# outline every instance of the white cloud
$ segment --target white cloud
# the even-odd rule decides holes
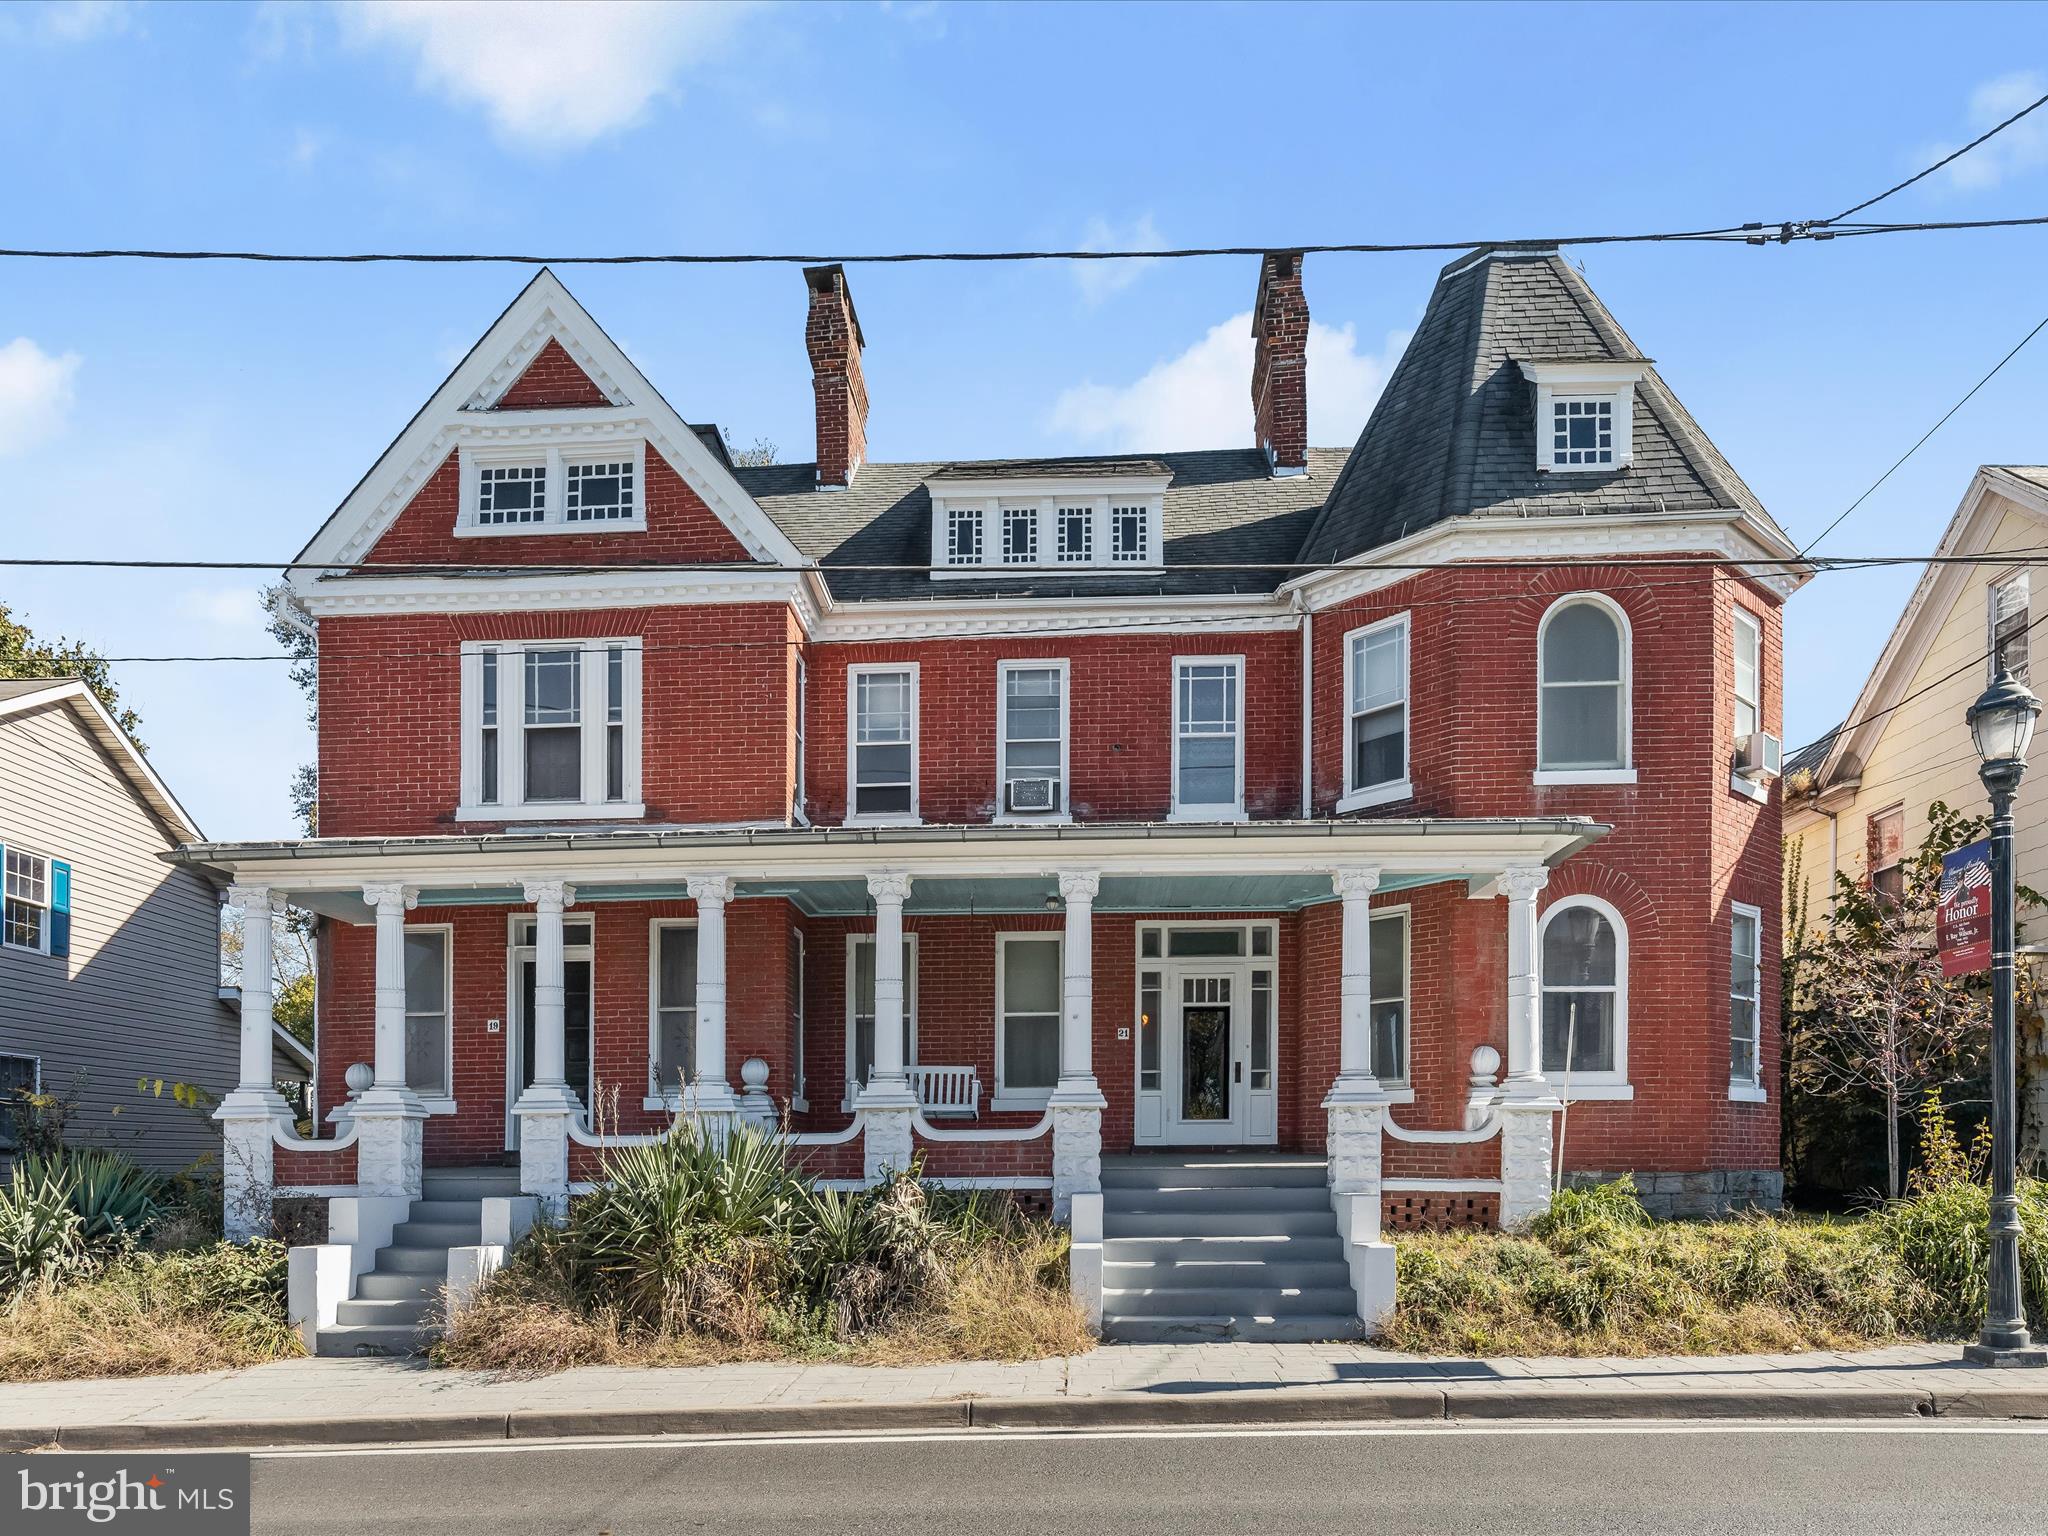
[[[2048,165],[2048,106],[2044,106],[1963,156],[1940,173],[1939,180],[1956,191],[1979,191],[1994,188],[2010,178]],[[1990,129],[2048,91],[2039,72],[2019,70],[1986,82],[1972,93],[1968,114],[1969,132],[1957,141],[1923,146],[1912,158],[1919,166],[1936,161],[1976,135]]]
[[[1146,257],[1111,261],[1073,261],[1073,276],[1086,302],[1098,304],[1133,285],[1154,262]],[[1165,249],[1166,242],[1147,212],[1120,229],[1101,217],[1090,218],[1077,249],[1093,251]]]
[[[124,34],[134,29],[138,20],[137,8],[123,0],[67,0],[67,3],[53,3],[42,8],[39,17],[41,34],[52,41],[75,43]]]
[[[650,102],[669,89],[673,78],[712,54],[732,31],[748,7],[704,0],[688,4],[643,0],[615,0],[603,5],[547,0],[444,0],[433,5],[400,0],[366,0],[339,9],[345,33],[358,41],[391,45],[415,55],[420,83],[484,109],[505,138],[539,148],[577,147],[638,121]]]
[[[1114,452],[1248,446],[1252,440],[1250,382],[1254,352],[1249,311],[1221,322],[1178,356],[1159,362],[1134,382],[1120,387],[1087,382],[1063,391],[1051,409],[1050,428]],[[1320,446],[1347,446],[1355,440],[1408,339],[1407,332],[1390,335],[1380,354],[1360,353],[1353,325],[1334,327],[1311,322],[1307,357],[1310,443]]]
[[[176,611],[182,617],[210,628],[262,632],[266,629],[269,621],[257,587],[193,588],[182,591],[175,600]]]
[[[27,337],[18,337],[0,348],[0,456],[22,451],[61,430],[75,398],[75,378],[83,360],[75,352],[52,356]]]

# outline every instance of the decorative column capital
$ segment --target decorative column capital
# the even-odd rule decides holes
[[[1511,900],[1531,901],[1547,886],[1551,871],[1545,866],[1525,866],[1503,870],[1498,879],[1500,891]]]
[[[1099,872],[1062,872],[1058,874],[1058,886],[1062,899],[1068,903],[1081,902],[1093,902],[1099,893],[1101,876]]]
[[[732,898],[736,881],[729,875],[693,875],[685,879],[686,892],[691,900],[700,904],[710,903],[721,904],[729,902]]]
[[[867,875],[867,887],[870,895],[877,903],[888,902],[900,904],[907,900],[912,886],[912,876],[902,873],[885,873]]]
[[[362,888],[363,899],[374,909],[382,910],[387,907],[395,907],[401,910],[411,910],[417,905],[418,889],[399,882],[366,883]]]
[[[576,898],[574,886],[560,879],[541,879],[523,881],[523,893],[526,901],[541,910],[558,910],[574,904]]]
[[[1381,882],[1381,869],[1377,866],[1354,866],[1334,870],[1331,875],[1334,892],[1344,898],[1368,898],[1377,890]]]
[[[245,915],[254,910],[268,909],[273,914],[283,912],[285,905],[285,897],[264,884],[232,884],[224,892],[228,904],[241,910]]]

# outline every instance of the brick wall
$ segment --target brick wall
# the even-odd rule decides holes
[[[502,410],[610,405],[608,398],[570,356],[559,340],[551,338],[542,348],[518,379],[499,399],[496,408]]]

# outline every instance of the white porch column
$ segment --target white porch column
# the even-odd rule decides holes
[[[223,1098],[214,1118],[222,1125],[224,1233],[232,1241],[246,1241],[271,1232],[274,1179],[274,1133],[280,1122],[289,1122],[289,1108],[274,1086],[271,1033],[273,1013],[272,922],[284,901],[264,885],[232,886],[227,893],[228,903],[241,909],[244,933],[238,1086]]]
[[[1537,901],[1550,876],[1547,867],[1512,868],[1502,873],[1498,883],[1507,900],[1507,1004],[1508,1074],[1502,1089],[1501,1175],[1502,1179],[1501,1220],[1503,1228],[1517,1229],[1548,1209],[1552,1193],[1554,1114],[1562,1107],[1543,1074],[1542,1063]]]
[[[566,1216],[569,1179],[569,1125],[584,1107],[565,1079],[564,909],[576,899],[573,887],[560,880],[524,881],[524,898],[533,905],[536,913],[533,1078],[513,1107],[518,1118],[521,1192],[534,1197],[546,1219],[558,1221]]]
[[[1049,1100],[1053,1143],[1053,1210],[1056,1219],[1069,1219],[1074,1195],[1098,1193],[1101,1187],[1101,1122],[1106,1103],[1092,1071],[1093,990],[1092,985],[1092,944],[1093,902],[1099,893],[1100,875],[1095,872],[1062,872],[1057,879],[1066,914],[1063,937],[1062,1016],[1059,1080]]]
[[[357,1185],[363,1195],[418,1198],[421,1190],[424,1107],[405,1081],[405,1005],[404,940],[405,912],[415,904],[417,891],[396,881],[364,885],[362,894],[375,913],[375,1030],[372,1085],[356,1098],[351,1111],[360,1130]]]
[[[864,1119],[864,1171],[871,1183],[894,1171],[908,1170],[913,1158],[912,1119],[918,1105],[906,1076],[903,1041],[905,992],[902,909],[911,889],[911,876],[898,873],[870,875],[866,882],[876,910],[875,949],[875,1030],[873,1060],[869,1078],[857,1102]]]
[[[1341,1213],[1349,1209],[1346,1196],[1365,1196],[1376,1232],[1381,1186],[1383,1119],[1388,1099],[1372,1070],[1371,1049],[1370,899],[1380,884],[1381,870],[1374,866],[1354,866],[1332,871],[1333,888],[1342,904],[1339,1010],[1339,1070],[1325,1099],[1327,1178]]]
[[[737,1105],[727,1073],[727,957],[726,912],[735,884],[729,875],[690,876],[685,888],[697,911],[696,986],[697,1023],[690,1102],[697,1114],[718,1117],[712,1129],[722,1131]]]

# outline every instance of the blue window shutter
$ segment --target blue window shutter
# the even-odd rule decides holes
[[[68,957],[70,953],[71,923],[71,867],[68,862],[52,860],[50,867],[50,954],[55,957]]]

